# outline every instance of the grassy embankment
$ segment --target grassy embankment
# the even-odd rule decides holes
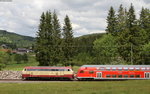
[[[73,82],[48,82],[50,81],[39,83],[0,83],[0,93],[3,94],[150,94],[150,80],[128,80],[126,81],[95,81]]]

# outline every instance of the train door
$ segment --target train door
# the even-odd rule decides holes
[[[144,78],[150,78],[150,73],[149,72],[145,72],[144,74]]]
[[[96,72],[96,76],[98,79],[102,78],[102,72]]]

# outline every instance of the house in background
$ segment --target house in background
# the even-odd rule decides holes
[[[25,48],[17,48],[16,51],[17,54],[22,54],[29,53],[29,50]]]
[[[4,49],[8,49],[7,45],[6,44],[2,44],[1,47]]]

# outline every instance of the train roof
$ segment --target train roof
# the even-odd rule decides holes
[[[141,67],[150,67],[150,65],[84,65],[80,67],[136,67],[134,68],[138,67],[136,68]]]
[[[70,67],[64,67],[52,66],[28,66],[23,68],[28,69],[70,69]]]

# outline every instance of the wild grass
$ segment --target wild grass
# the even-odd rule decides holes
[[[37,62],[29,63],[28,61],[28,63],[14,64],[8,65],[2,70],[9,70],[18,71],[22,71],[24,67],[29,66],[37,66],[39,64]]]
[[[35,56],[29,56],[28,60],[29,58],[28,62],[22,62],[18,64],[14,61],[8,63],[4,69],[2,70],[11,70],[18,71],[22,71],[23,68],[27,66],[38,66],[38,62],[35,60]]]
[[[38,83],[0,83],[0,94],[150,94],[150,80],[129,80],[125,81],[88,81],[80,82],[82,81],[76,82],[53,82],[49,81]]]

